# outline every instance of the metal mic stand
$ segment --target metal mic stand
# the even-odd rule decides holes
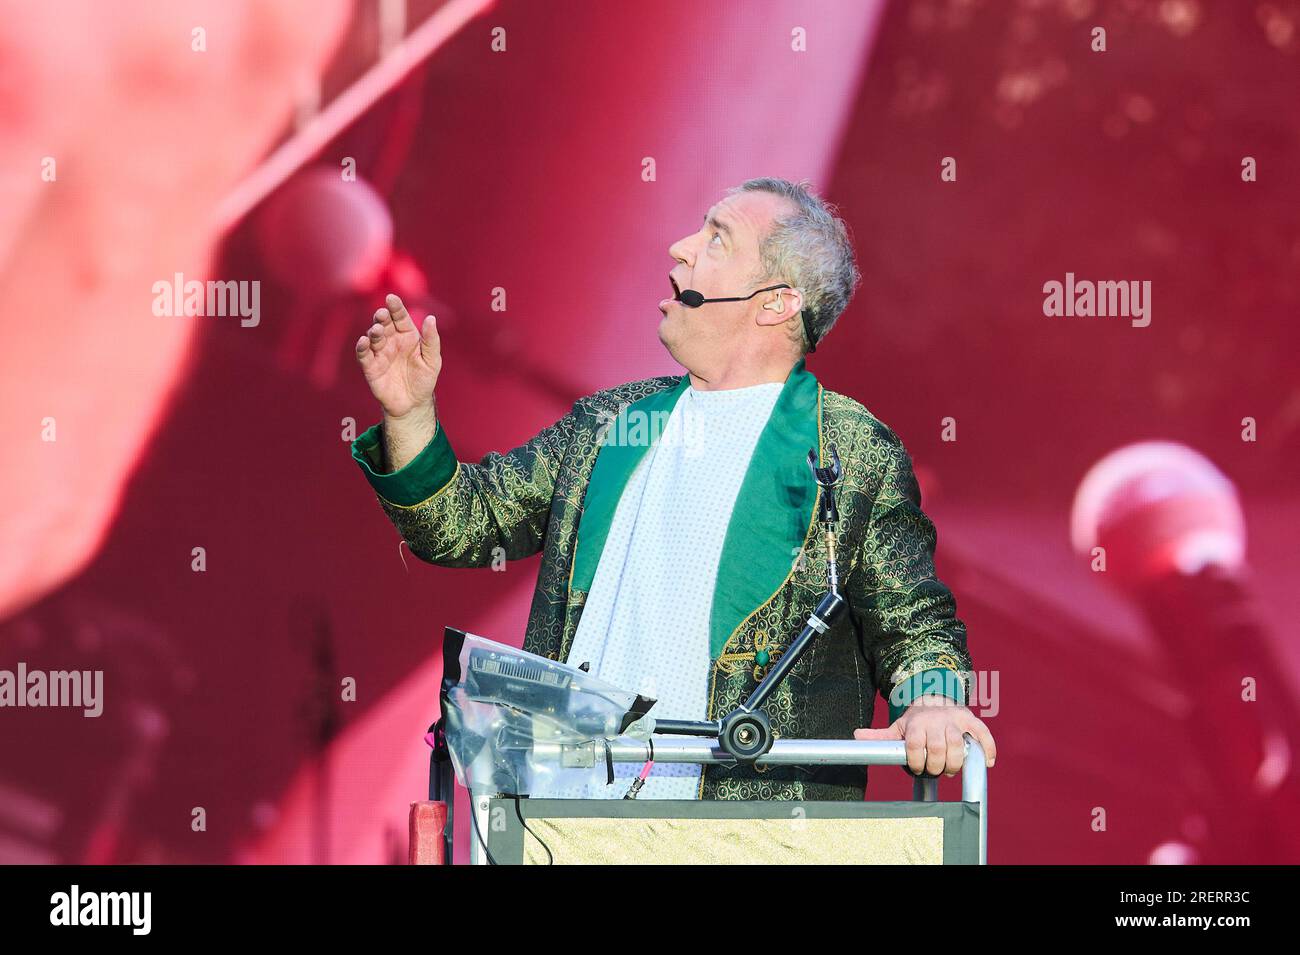
[[[835,528],[839,518],[834,489],[843,474],[836,447],[830,445],[832,466],[819,468],[816,452],[809,450],[808,463],[821,492],[817,519],[823,528],[827,549],[827,590],[790,647],[771,668],[766,676],[742,704],[716,722],[696,721],[656,720],[653,728],[656,734],[694,736],[718,739],[722,748],[739,762],[751,763],[772,749],[773,737],[770,721],[762,706],[785,678],[817,636],[824,633],[836,622],[848,604],[839,591]]]

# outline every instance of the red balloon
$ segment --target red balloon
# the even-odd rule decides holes
[[[1147,580],[1171,573],[1193,573],[1209,562],[1232,572],[1241,569],[1245,558],[1245,526],[1238,495],[1232,482],[1205,456],[1184,445],[1166,441],[1148,441],[1129,445],[1108,454],[1088,471],[1075,495],[1071,520],[1072,542],[1076,551],[1087,556],[1098,545],[1107,550],[1108,578],[1122,587],[1141,587]]]
[[[392,254],[393,220],[384,200],[364,179],[343,179],[343,170],[324,166],[308,169],[293,178],[267,200],[256,220],[257,247],[278,282],[308,296],[332,295],[363,290],[372,285]]]

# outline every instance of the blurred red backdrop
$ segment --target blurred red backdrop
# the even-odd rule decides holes
[[[444,624],[518,643],[537,567],[534,559],[497,573],[436,569],[407,558],[348,454],[347,438],[377,419],[350,347],[389,287],[438,315],[445,357],[439,414],[466,460],[525,441],[585,393],[638,377],[679,372],[654,335],[670,245],[730,185],[759,174],[813,179],[852,225],[865,285],[809,366],[826,386],[859,399],[900,434],[915,459],[977,669],[998,671],[998,766],[991,775],[990,861],[1122,863],[1168,858],[1251,863],[1297,843],[1300,822],[1282,823],[1273,847],[1230,838],[1221,820],[1203,681],[1237,687],[1242,673],[1211,658],[1189,678],[1177,640],[1212,650],[1224,636],[1201,616],[1173,617],[1173,638],[1069,547],[1070,502],[1085,471],[1111,449],[1146,438],[1181,442],[1205,454],[1236,485],[1246,522],[1250,629],[1267,649],[1260,694],[1300,694],[1300,653],[1295,644],[1300,394],[1295,368],[1300,280],[1300,118],[1295,111],[1300,12],[1295,4],[1174,2],[899,3],[537,4],[515,0],[487,5],[305,161],[309,169],[222,230],[217,208],[313,110],[303,76],[327,104],[382,56],[383,4],[287,5],[271,18],[250,4],[183,3],[166,16],[143,4],[95,33],[89,5],[67,4],[66,20],[21,8],[0,19],[0,45],[22,50],[37,83],[4,76],[5,172],[26,213],[1,219],[6,458],[0,666],[104,668],[109,705],[98,721],[54,710],[0,713],[0,860],[357,861],[404,859],[406,805],[422,797]],[[1043,316],[1043,284],[1065,276],[1152,282],[1152,323]],[[152,283],[187,277],[261,281],[260,321],[151,315]],[[77,76],[55,77],[40,44],[58,35],[83,58]],[[142,57],[143,37],[175,46],[174,85]],[[225,11],[208,61],[191,50],[191,27]],[[249,68],[305,23],[313,25],[278,68]],[[909,778],[873,773],[869,798],[908,798]],[[352,165],[358,178],[350,200],[311,181]],[[128,171],[141,156],[190,175],[159,180]],[[39,158],[70,153],[57,182],[39,180]],[[408,3],[408,30],[453,4]],[[138,91],[156,87],[154,122],[142,122]],[[336,703],[343,676],[357,679],[358,702]],[[41,442],[43,417],[59,420],[58,442]],[[121,95],[94,94],[107,76],[121,79]],[[1108,31],[1105,53],[1090,49],[1097,25]],[[1245,156],[1257,161],[1258,181],[1241,180]],[[944,157],[956,159],[957,181],[940,179]],[[1245,417],[1258,422],[1258,441],[1241,440]],[[192,832],[191,810],[202,806],[208,829]],[[206,571],[192,571],[193,547],[205,548]]]

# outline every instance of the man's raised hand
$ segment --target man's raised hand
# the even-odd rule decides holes
[[[428,315],[418,329],[400,298],[390,293],[386,298],[386,306],[375,311],[371,328],[356,343],[356,355],[372,392],[383,408],[386,419],[405,419],[413,415],[432,417],[434,391],[441,368],[440,343],[434,316]]]
[[[372,327],[356,343],[356,355],[369,386],[384,411],[383,433],[388,469],[398,471],[416,457],[436,435],[437,423],[434,405],[434,392],[441,368],[440,342],[434,315],[427,315],[418,329],[399,297],[390,293],[386,298],[386,306],[375,311]]]

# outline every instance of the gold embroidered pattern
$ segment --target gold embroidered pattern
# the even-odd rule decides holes
[[[850,738],[855,728],[871,725],[876,693],[887,694],[897,681],[890,677],[942,666],[965,674],[973,670],[952,593],[934,574],[935,528],[922,510],[910,459],[896,435],[857,401],[818,387],[819,450],[836,444],[846,473],[838,494],[841,582],[854,610],[817,638],[765,706],[775,730],[784,738]],[[625,404],[678,385],[677,376],[628,383],[579,400],[569,414],[508,454],[489,453],[477,464],[462,462],[444,490],[416,506],[401,508],[379,501],[418,558],[444,566],[487,566],[500,547],[511,560],[541,552],[541,566],[525,632],[524,650],[560,660],[566,659],[587,595],[570,587],[577,530],[585,494],[600,446],[600,429]],[[745,699],[798,634],[824,588],[825,544],[814,517],[806,531],[802,553],[781,585],[732,632],[710,670],[708,719],[717,719]],[[795,767],[754,768],[709,766],[701,776],[700,796],[712,799],[862,799],[865,768],[825,767],[815,772]],[[757,662],[760,651],[769,654],[765,665]]]

